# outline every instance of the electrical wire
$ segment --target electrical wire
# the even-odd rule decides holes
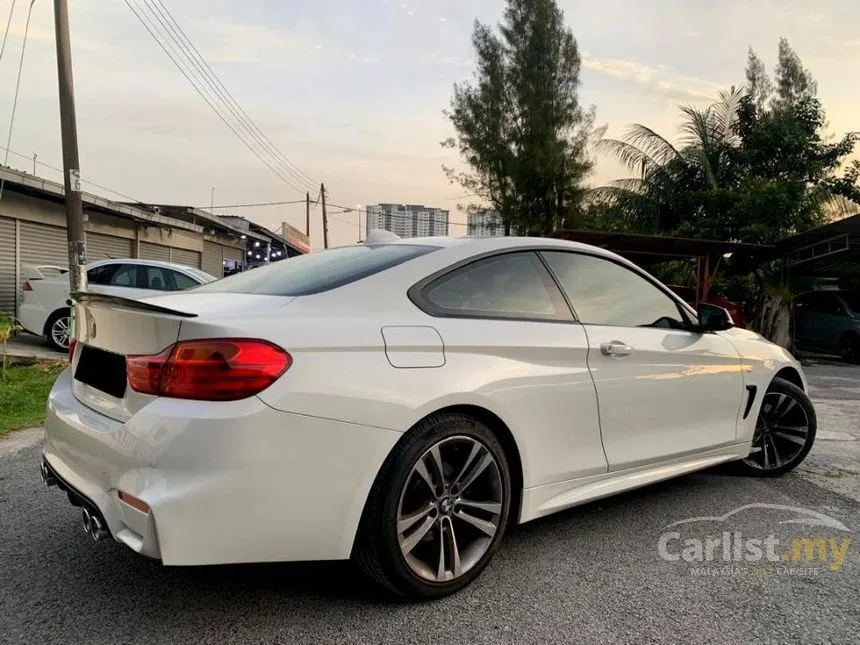
[[[0,45],[0,60],[2,60],[3,53],[5,52],[5,48],[10,27],[13,15],[17,0],[13,0],[10,10],[2,42],[2,45]]]
[[[199,95],[219,118],[256,157],[262,162],[278,177],[288,185],[300,193],[306,191],[298,186],[295,182],[279,170],[254,147],[248,141],[224,115],[201,88],[198,81],[189,74],[185,69],[171,50],[176,48],[170,47],[163,42],[157,33],[158,29],[151,18],[145,17],[143,10],[137,3],[130,0],[123,0],[135,16],[172,62],[188,81]]]
[[[155,0],[148,5],[166,19],[168,29],[185,44],[185,52],[190,55],[190,60],[204,76],[208,78],[209,84],[216,92],[237,120],[244,123],[245,127],[254,139],[275,158],[279,160],[299,182],[313,187],[317,183],[305,174],[280,150],[274,144],[244,110],[220,79],[176,20],[161,0]]]
[[[201,209],[221,209],[240,208],[261,207],[300,204],[305,204],[307,200],[303,199],[301,200],[282,201],[272,202],[264,202],[240,204],[225,205],[203,206],[197,207]]]
[[[377,207],[364,207],[360,208],[354,207],[347,207],[335,204],[327,204],[327,208],[330,207],[341,209],[337,214],[360,212],[365,212],[365,215],[369,214],[389,216],[393,219],[405,219],[410,220],[414,217],[410,214],[400,213],[387,213]],[[468,226],[468,223],[452,222],[449,219],[448,226]],[[349,222],[345,220],[340,220],[357,226],[358,222]]]
[[[111,194],[122,197],[139,206],[149,206],[141,200],[86,179],[82,178],[82,183],[92,186]],[[30,161],[34,161],[32,157],[22,153],[0,146],[0,150],[6,151],[7,155],[10,154]],[[62,169],[42,161],[36,160],[36,164],[57,172],[63,174]]]
[[[25,54],[29,31],[30,21],[35,0],[31,0],[27,16],[17,77],[8,132],[3,166],[8,166],[9,148],[11,141],[16,113]],[[5,176],[0,182],[0,200],[2,200],[3,192],[5,185]]]

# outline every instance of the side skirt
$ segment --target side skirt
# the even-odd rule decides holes
[[[720,463],[747,458],[751,447],[748,441],[697,454],[636,468],[529,488],[523,490],[519,524],[598,499],[711,467]]]

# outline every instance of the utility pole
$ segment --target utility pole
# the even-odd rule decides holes
[[[214,215],[214,200],[215,186],[211,187],[210,209],[210,213]]]
[[[78,147],[74,95],[68,9],[67,0],[54,0],[55,34],[56,39],[60,112],[65,194],[65,208],[67,228],[70,285],[72,294],[86,291],[86,273],[84,269],[87,261],[83,217]]]
[[[328,249],[328,232],[327,221],[326,202],[325,189],[324,184],[321,184],[320,192],[321,194],[322,216],[323,222],[323,227],[324,249]]]
[[[309,192],[306,192],[306,234],[310,239],[310,197]]]
[[[362,242],[361,241],[361,209],[360,206],[357,210],[358,235],[358,243]]]
[[[34,150],[33,157],[33,173],[34,177],[36,176],[37,172],[37,154]]]

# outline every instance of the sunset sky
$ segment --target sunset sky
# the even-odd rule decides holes
[[[374,0],[162,0],[245,110],[306,177],[326,183],[332,203],[347,206],[383,202],[423,203],[452,210],[452,222],[462,223],[463,189],[448,184],[440,167],[457,159],[438,144],[453,133],[442,115],[455,81],[468,79],[472,72],[470,35],[474,19],[498,23],[505,3],[500,0],[413,0],[409,2]],[[677,105],[706,102],[720,90],[742,83],[748,45],[754,47],[770,68],[775,62],[778,37],[785,35],[817,79],[832,134],[860,128],[860,85],[856,81],[856,61],[860,59],[860,4],[856,0],[788,1],[616,0],[560,2],[583,55],[581,101],[597,107],[598,124],[608,124],[610,136],[621,134],[628,123],[640,121],[671,137],[677,132]],[[303,199],[305,193],[282,181],[245,148],[193,90],[122,1],[116,0],[72,0],[70,4],[82,178],[141,201],[208,206],[213,185],[216,205]],[[61,161],[52,2],[35,0],[11,148],[10,165],[32,173],[32,158],[59,168]],[[5,141],[28,5],[18,2],[0,67],[2,131]],[[287,221],[304,229],[304,206],[298,205],[232,211],[268,226]],[[355,242],[358,234],[355,215],[334,215],[329,236],[335,244]],[[590,181],[597,185],[625,175],[610,159],[600,159]],[[312,244],[320,246],[319,211],[313,210]],[[59,181],[60,173],[40,165],[39,174]],[[118,199],[126,199],[89,185],[90,190]],[[453,225],[451,234],[465,233],[463,226]]]

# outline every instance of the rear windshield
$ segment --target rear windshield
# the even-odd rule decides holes
[[[397,244],[393,245],[382,245],[342,247],[295,257],[266,266],[235,274],[208,284],[193,288],[193,292],[219,292],[291,296],[309,295],[333,289],[369,276],[398,265],[437,249],[432,246]]]

